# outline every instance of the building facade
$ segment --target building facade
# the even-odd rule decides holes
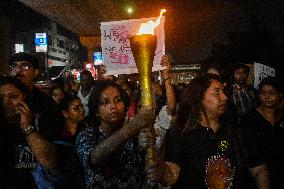
[[[42,75],[46,75],[50,69],[57,70],[62,70],[65,66],[71,67],[79,64],[78,50],[80,45],[79,40],[74,39],[74,37],[68,37],[68,31],[64,29],[56,23],[51,21],[47,21],[46,23],[42,24],[43,26],[37,29],[31,31],[18,33],[16,34],[14,43],[14,47],[19,44],[23,44],[23,51],[35,55],[39,59],[40,63],[40,70]],[[47,52],[36,52],[35,41],[35,33],[46,33],[47,39]],[[13,53],[17,53],[16,51]]]

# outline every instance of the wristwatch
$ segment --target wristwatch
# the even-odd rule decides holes
[[[23,132],[26,137],[30,135],[36,131],[34,127],[35,126],[29,125],[27,128],[23,129]]]

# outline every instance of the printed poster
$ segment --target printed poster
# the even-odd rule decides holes
[[[120,21],[102,22],[101,25],[101,44],[102,48],[103,64],[106,65],[106,75],[112,75],[127,74],[138,73],[134,58],[132,53],[129,40],[131,36],[135,35],[138,31],[140,27],[141,23],[144,23],[150,20],[156,21],[157,17],[151,17],[153,18],[148,18],[125,20]],[[162,16],[160,25],[155,29],[155,34],[157,37],[157,46],[154,59],[152,71],[162,70],[164,68],[160,65],[162,57],[165,53],[165,41],[164,26],[165,18],[166,17]]]

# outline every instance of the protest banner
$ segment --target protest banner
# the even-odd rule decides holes
[[[271,67],[264,65],[260,63],[256,63],[255,61],[254,66],[254,88],[258,89],[258,86],[260,83],[265,77],[272,76],[274,77],[275,75],[275,69]]]
[[[102,22],[101,25],[101,43],[102,49],[103,63],[106,67],[106,75],[112,75],[127,74],[138,73],[133,55],[131,50],[129,38],[137,33],[141,24],[151,20],[155,21],[159,17],[151,17],[153,18],[148,18],[125,20],[120,21]],[[153,67],[152,71],[162,70],[163,68],[160,64],[162,57],[165,53],[165,40],[164,27],[165,17],[161,17],[161,23],[155,30],[155,34],[157,37],[157,46],[153,63]]]

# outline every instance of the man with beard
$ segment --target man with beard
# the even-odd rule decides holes
[[[50,128],[52,126],[53,128],[56,122],[56,117],[57,113],[55,111],[56,102],[53,99],[37,89],[34,85],[34,82],[39,73],[39,63],[37,59],[33,56],[27,53],[19,53],[12,56],[9,65],[9,75],[18,79],[25,85],[29,92],[26,98],[28,104],[31,110],[35,115],[35,126],[39,131],[42,135],[49,139],[53,134],[54,129]]]
[[[248,85],[247,81],[249,73],[249,67],[243,64],[239,64],[235,69],[234,74],[234,83],[231,88],[230,91],[230,98],[229,100],[234,103],[237,109],[238,117],[239,122],[241,118],[243,116],[245,112],[254,108],[255,108],[256,104],[255,99],[255,92],[254,88]]]

